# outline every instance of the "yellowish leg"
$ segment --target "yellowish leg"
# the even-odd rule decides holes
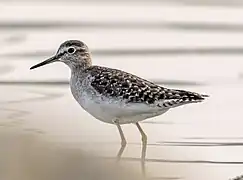
[[[145,160],[146,154],[147,140],[147,136],[144,132],[141,127],[137,122],[136,125],[141,135],[142,139],[142,151],[141,160],[142,172],[145,177]]]
[[[119,132],[121,139],[121,145],[124,146],[127,144],[124,134],[121,127],[119,123],[116,122],[116,125],[119,131]]]
[[[114,121],[114,122],[116,125],[118,129],[121,139],[121,146],[119,151],[117,155],[117,158],[119,161],[123,153],[127,143],[123,132],[121,127],[118,121]]]

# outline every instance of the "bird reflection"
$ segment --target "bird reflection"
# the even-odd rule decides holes
[[[116,158],[117,156],[117,161],[120,161],[122,155],[125,149],[126,145],[127,144],[121,144],[121,146],[118,152]]]
[[[142,144],[141,159],[140,158],[141,162],[141,168],[143,176],[146,176],[146,172],[145,161],[146,157],[147,143],[147,137],[146,135],[139,124],[140,123],[135,123],[135,124],[137,127],[141,135],[142,139]],[[125,141],[122,141],[121,145],[116,157],[118,162],[120,161],[123,153],[126,147],[126,143],[122,143]]]

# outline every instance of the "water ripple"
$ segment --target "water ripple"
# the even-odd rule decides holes
[[[145,161],[147,162],[164,163],[178,163],[187,164],[191,163],[196,164],[214,164],[231,165],[243,165],[243,161],[218,161],[202,160],[174,160],[164,159],[160,159],[146,158]],[[136,161],[134,162],[138,161],[142,161],[141,160],[140,158],[130,157],[124,157],[120,160],[129,161],[133,161],[131,162]],[[113,157],[109,158],[111,157],[102,157],[100,158],[109,159],[114,159]]]
[[[171,55],[169,56],[186,55],[219,55],[217,54],[224,55],[242,55],[243,53],[243,48],[241,47],[207,47],[203,48],[172,48],[150,49],[120,49],[98,50],[93,50],[92,53],[95,56],[143,56],[147,55],[152,56],[166,56]],[[0,54],[0,58],[31,58],[35,57],[42,58],[50,56],[56,50],[52,49],[54,50],[42,51],[38,51],[19,53],[12,53]]]
[[[182,142],[165,141],[161,142],[157,142],[167,146],[191,146],[195,147],[197,146],[204,147],[208,147],[225,146],[243,146],[243,142]]]
[[[59,20],[59,21],[49,21],[38,22],[34,21],[26,22],[0,22],[0,30],[13,29],[55,29],[59,30],[72,29],[95,29],[93,30],[102,29],[110,29],[135,29],[139,30],[150,29],[173,29],[177,30],[203,31],[213,31],[234,32],[243,32],[243,24],[216,23],[212,24],[207,22],[191,22],[193,23],[187,22],[98,22],[100,21],[94,22],[90,22],[86,21],[86,22],[75,21],[69,22],[71,21],[63,21]]]

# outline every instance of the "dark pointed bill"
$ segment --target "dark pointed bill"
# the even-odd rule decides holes
[[[49,64],[58,60],[59,59],[55,56],[52,57],[42,62],[31,67],[30,70],[37,68],[44,65]]]

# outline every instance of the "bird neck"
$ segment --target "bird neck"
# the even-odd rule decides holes
[[[85,73],[87,68],[91,67],[92,65],[92,64],[87,62],[86,64],[82,63],[83,64],[74,65],[70,67],[71,71],[71,81],[75,83],[76,81],[81,80],[84,78],[86,73]]]
[[[85,56],[87,57],[81,57],[83,58],[79,61],[71,64],[68,66],[70,67],[72,72],[78,72],[82,71],[87,68],[91,66],[92,66],[92,61],[90,56]]]

